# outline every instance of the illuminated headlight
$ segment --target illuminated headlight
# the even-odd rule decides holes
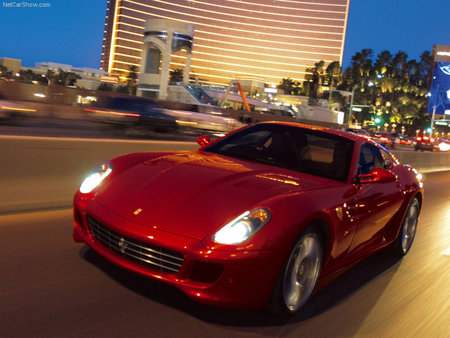
[[[80,187],[80,192],[83,193],[90,193],[111,173],[113,168],[112,164],[108,163],[104,164],[103,164],[91,173],[90,175],[85,178]]]
[[[271,214],[269,210],[265,208],[257,208],[250,211],[247,211],[220,229],[213,237],[214,242],[222,244],[239,244],[249,239],[259,230],[271,220]]]
[[[449,151],[450,149],[450,144],[444,143],[446,142],[441,142],[438,146],[440,151]]]

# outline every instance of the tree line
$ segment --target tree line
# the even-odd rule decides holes
[[[7,79],[13,79],[30,83],[36,83],[44,85],[76,86],[77,86],[77,80],[81,79],[81,76],[73,72],[67,71],[60,69],[56,70],[50,69],[44,74],[39,74],[30,69],[21,69],[18,74],[13,74],[13,71],[2,65],[0,65],[0,77],[3,77]],[[128,72],[124,72],[120,77],[121,81],[118,86],[114,86],[108,83],[101,82],[97,90],[104,91],[113,91],[126,94],[136,95],[138,72],[136,66],[132,65],[129,68]]]
[[[375,126],[374,120],[384,123],[394,124],[405,127],[411,135],[416,129],[423,129],[430,124],[430,117],[427,113],[428,95],[431,83],[433,60],[430,52],[426,51],[422,53],[419,60],[409,59],[405,52],[400,51],[394,55],[385,49],[374,58],[372,49],[363,49],[352,57],[350,66],[343,70],[338,62],[332,62],[325,67],[325,61],[320,61],[307,70],[308,74],[303,82],[293,80],[289,78],[283,78],[278,86],[286,94],[307,96],[314,99],[327,99],[336,105],[339,111],[349,112],[350,106],[350,97],[341,92],[354,93],[353,104],[361,106],[358,112],[353,112],[353,121],[367,127]]]
[[[38,74],[30,69],[26,69],[20,70],[18,74],[13,74],[13,70],[8,70],[6,66],[0,65],[0,76],[9,79],[17,79],[21,81],[38,83],[43,85],[54,84],[65,86],[74,86],[77,80],[82,78],[79,75],[72,72],[65,71],[61,69],[57,71],[51,70],[50,69],[44,74]]]

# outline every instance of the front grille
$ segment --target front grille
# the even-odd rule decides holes
[[[117,254],[127,259],[159,271],[170,273],[177,273],[183,263],[183,257],[180,253],[170,250],[145,243],[119,234],[113,231],[90,216],[88,216],[88,223],[90,231],[94,238],[108,248]]]

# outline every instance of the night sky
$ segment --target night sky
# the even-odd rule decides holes
[[[8,57],[22,59],[23,66],[33,66],[37,62],[54,62],[68,64],[78,67],[86,67],[99,68],[107,0],[28,0],[24,3],[35,3],[48,4],[46,8],[16,8],[6,7],[5,4],[14,1],[4,0],[0,4],[0,57]],[[449,14],[450,4],[448,0],[351,0],[343,62],[344,68],[349,66],[352,56],[364,48],[371,48],[374,52],[374,59],[382,50],[388,50],[394,55],[399,51],[407,52],[409,59],[418,59],[425,50],[431,51],[433,44],[450,45],[450,23]],[[23,3],[19,0],[15,0],[16,3]]]

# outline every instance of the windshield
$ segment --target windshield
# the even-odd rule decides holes
[[[204,149],[204,151],[266,164],[313,175],[345,182],[347,179],[353,150],[354,142],[343,137],[321,131],[292,126],[262,123],[255,125],[232,134]]]

